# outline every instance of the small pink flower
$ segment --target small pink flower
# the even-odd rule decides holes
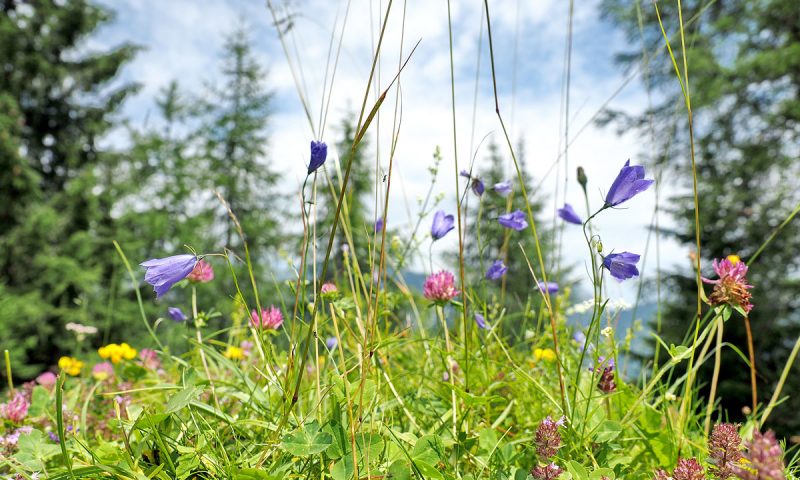
[[[564,416],[557,421],[555,421],[549,416],[540,422],[535,435],[535,441],[537,454],[544,460],[548,459],[556,454],[561,445],[562,440],[558,429],[564,422]]]
[[[114,377],[114,372],[113,365],[109,362],[103,362],[95,365],[92,369],[92,376],[95,380],[100,381],[104,381]]]
[[[249,341],[245,340],[240,343],[240,348],[242,352],[245,357],[249,357],[251,355],[254,344]]]
[[[36,382],[40,385],[47,388],[53,387],[57,381],[57,376],[52,372],[43,372],[43,373],[36,377]]]
[[[255,328],[273,329],[274,330],[279,329],[284,320],[281,311],[272,304],[269,308],[262,310],[260,317],[255,309],[251,311],[251,318],[250,325]]]
[[[548,465],[540,465],[533,468],[530,472],[531,476],[537,480],[553,480],[559,477],[563,472],[561,468],[553,462]]]
[[[744,442],[747,450],[744,456],[747,461],[736,465],[734,473],[743,480],[785,480],[783,457],[783,451],[773,431],[769,430],[764,434],[754,430],[752,439]]]
[[[673,473],[673,478],[676,480],[705,480],[706,478],[702,465],[694,458],[690,458],[688,459],[679,459]]]
[[[708,447],[711,466],[709,470],[715,477],[721,480],[725,480],[735,476],[736,468],[743,456],[740,450],[741,443],[741,439],[738,433],[738,424],[722,423],[714,426],[713,430],[708,441]]]
[[[209,282],[214,279],[214,272],[211,264],[201,259],[197,263],[194,268],[188,276],[188,280],[192,282],[201,283],[205,283]]]
[[[749,312],[753,307],[751,301],[751,294],[748,290],[754,287],[747,283],[746,275],[748,271],[748,266],[735,255],[731,255],[726,258],[721,260],[714,259],[713,264],[714,269],[719,279],[712,280],[702,277],[703,282],[714,285],[712,293],[708,296],[709,302],[714,305],[728,304],[741,307],[745,312]]]
[[[140,350],[139,355],[140,362],[143,367],[150,370],[158,370],[161,365],[157,352],[151,349],[144,348]]]
[[[338,293],[338,289],[334,283],[330,282],[325,282],[321,287],[321,294],[324,296],[332,296]]]
[[[30,404],[23,393],[17,392],[12,399],[7,405],[5,411],[5,417],[15,423],[21,423],[27,415]]]
[[[424,282],[423,291],[423,295],[428,299],[437,302],[448,302],[461,293],[455,287],[455,280],[453,274],[450,272],[442,270],[429,276]]]

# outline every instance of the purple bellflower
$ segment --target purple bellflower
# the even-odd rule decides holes
[[[471,187],[474,193],[479,196],[479,197],[483,195],[485,188],[484,184],[480,179],[476,178],[472,179],[472,183]]]
[[[510,181],[504,181],[495,184],[492,188],[498,194],[503,197],[505,197],[512,192],[512,186]]]
[[[478,327],[485,330],[489,328],[489,327],[485,320],[484,316],[479,313],[475,312],[474,317],[475,321]]]
[[[174,284],[187,277],[193,270],[198,261],[195,255],[187,254],[183,254],[157,259],[152,259],[139,264],[146,268],[145,281],[153,286],[157,299],[165,294]]]
[[[490,280],[498,280],[504,276],[508,269],[508,267],[504,264],[502,260],[497,260],[486,270],[485,277]]]
[[[328,350],[332,350],[337,346],[338,342],[338,341],[337,337],[331,337],[327,338],[325,343]]]
[[[569,223],[580,225],[583,223],[581,219],[570,204],[565,203],[563,208],[558,209],[557,213],[560,218]]]
[[[382,231],[384,226],[384,219],[382,218],[378,218],[374,224],[374,232],[378,233]]]
[[[311,150],[310,161],[308,167],[308,173],[309,175],[315,171],[325,163],[327,156],[327,147],[326,143],[314,141],[312,140],[310,144]]]
[[[188,319],[181,309],[177,307],[168,307],[167,309],[169,317],[174,321],[179,323],[184,322]]]
[[[606,195],[604,208],[616,206],[630,199],[636,195],[646,190],[654,183],[654,179],[644,179],[645,172],[643,166],[639,165],[630,166],[630,160],[628,160],[620,171]]]
[[[477,177],[473,177],[470,173],[465,170],[460,171],[460,176],[467,178],[471,181],[471,189],[477,196],[481,197],[485,190],[485,186],[483,182]]]
[[[603,262],[603,267],[607,268],[612,276],[620,281],[638,276],[639,272],[636,265],[640,258],[638,254],[627,252],[620,253],[612,253],[604,257]]]
[[[498,216],[498,223],[504,227],[513,229],[517,231],[524,230],[528,225],[525,214],[520,210],[513,211],[514,212]]]
[[[434,241],[441,239],[454,228],[454,216],[445,214],[444,210],[440,210],[435,213],[431,229],[431,235]]]
[[[539,281],[537,286],[542,293],[554,294],[558,293],[559,289],[559,285],[555,282],[547,282]]]

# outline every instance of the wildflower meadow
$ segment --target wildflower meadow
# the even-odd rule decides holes
[[[18,263],[0,263],[0,309],[15,314],[3,339],[5,380],[0,407],[0,476],[13,479],[360,479],[785,480],[800,476],[800,433],[794,419],[800,342],[791,313],[797,294],[796,270],[785,275],[785,308],[770,316],[788,320],[770,331],[760,312],[779,308],[762,270],[791,247],[796,204],[769,200],[770,220],[754,227],[737,219],[757,215],[767,198],[708,167],[720,154],[714,117],[692,114],[695,95],[703,108],[723,86],[695,81],[711,60],[686,51],[703,46],[701,15],[720,15],[721,2],[635,2],[593,2],[610,16],[641,25],[644,80],[667,84],[677,92],[669,113],[677,126],[668,147],[658,151],[656,108],[647,109],[638,128],[652,128],[654,155],[635,150],[621,157],[584,158],[569,151],[572,22],[588,7],[563,1],[566,42],[561,89],[565,133],[551,178],[545,161],[526,154],[510,127],[512,97],[505,91],[508,53],[498,46],[497,24],[526,2],[474,2],[480,42],[477,64],[467,70],[453,67],[463,50],[453,43],[453,31],[464,12],[447,0],[440,23],[446,44],[405,37],[406,22],[425,22],[425,4],[387,1],[343,3],[331,18],[289,3],[267,1],[248,22],[265,24],[291,74],[280,78],[295,94],[278,108],[296,110],[305,123],[299,130],[289,173],[270,170],[255,160],[268,156],[262,130],[250,127],[274,105],[249,82],[267,73],[249,64],[235,35],[228,41],[229,72],[239,81],[216,86],[216,103],[250,107],[216,111],[213,102],[161,102],[168,118],[190,118],[174,130],[156,122],[158,132],[127,130],[132,147],[119,147],[84,171],[72,163],[13,179],[13,199],[63,171],[71,184],[23,197],[31,206],[52,197],[52,212],[43,207],[20,214],[0,209],[0,220],[21,224],[1,244]],[[434,65],[416,66],[427,47],[441,53],[449,90],[446,131],[419,172],[406,168],[396,148],[416,141],[403,124],[404,88],[415,75],[434,75]],[[54,29],[101,22],[103,11],[78,0],[62,2],[2,2],[5,29],[25,29],[48,17]],[[481,78],[488,108],[474,109],[492,128],[466,145],[455,131],[470,124],[456,112],[456,97],[474,94],[455,87],[457,77]],[[347,75],[347,90],[359,92],[352,117],[339,131],[325,126],[336,74]],[[659,268],[661,235],[684,239],[683,277]],[[355,75],[338,64],[353,52],[340,51],[345,32],[370,45],[370,58]],[[720,180],[754,212],[712,216],[727,207],[704,187]],[[38,231],[23,220],[78,226],[76,212],[97,207],[85,230]],[[671,150],[686,187],[674,202],[664,200]],[[31,286],[41,265],[45,273],[73,283],[47,283],[34,294],[12,289],[16,277]],[[0,117],[0,137],[12,137],[39,118],[29,112],[16,123]],[[88,108],[73,121],[89,138],[104,118]],[[399,195],[404,176],[422,177],[417,201]],[[369,28],[347,22],[350,9],[374,9]],[[635,127],[605,106],[591,121]],[[324,31],[328,44],[297,43],[303,28]],[[304,48],[328,50],[324,64],[305,63]],[[24,159],[34,148],[21,143],[0,151]],[[796,184],[771,174],[775,191],[796,191]],[[522,50],[513,64],[523,70],[537,61]],[[663,211],[688,218],[685,223],[659,224]],[[796,123],[782,140],[797,154]],[[37,240],[36,254],[15,250],[29,237]],[[794,24],[795,3],[774,1]],[[77,73],[57,82],[64,89],[87,78]],[[775,108],[770,113],[790,118],[797,110]],[[106,58],[93,74],[115,70]],[[68,150],[93,159],[91,147]],[[635,214],[656,200],[644,221]],[[721,238],[727,241],[719,250],[704,246]],[[94,195],[74,206],[70,195]],[[7,61],[6,73],[28,67]],[[321,95],[309,94],[310,82],[318,82]],[[24,94],[14,108],[27,109]],[[754,244],[735,243],[738,234]]]

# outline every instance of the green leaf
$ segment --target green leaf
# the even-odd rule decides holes
[[[618,422],[612,421],[604,421],[601,425],[597,431],[595,435],[595,443],[605,443],[609,442],[613,440],[619,436],[623,429],[622,425]]]
[[[30,417],[35,418],[40,416],[47,412],[50,402],[50,394],[43,386],[35,386],[32,392],[31,403],[28,414]]]
[[[134,428],[142,429],[143,430],[156,427],[158,425],[171,415],[164,413],[159,413],[157,414],[144,414],[140,416],[134,424]]]
[[[682,345],[678,345],[670,344],[669,352],[672,358],[678,360],[682,360],[684,355],[690,349],[687,347]]]
[[[392,463],[388,471],[390,479],[397,480],[412,480],[412,472],[407,462],[402,460],[399,460]]]
[[[334,423],[332,422],[324,427],[323,431],[331,435],[333,440],[331,444],[326,450],[326,454],[329,458],[336,459],[340,458],[350,451],[347,435],[343,427],[338,423]]]
[[[601,480],[604,476],[611,480],[615,480],[615,473],[612,469],[608,468],[600,468],[595,470],[589,474],[589,480]]]
[[[567,471],[571,474],[573,480],[588,480],[589,478],[588,473],[584,467],[579,463],[575,461],[571,461],[566,464]]]
[[[318,454],[326,449],[333,444],[333,436],[326,432],[320,431],[318,424],[314,421],[306,425],[300,429],[284,437],[281,443],[282,448],[291,454],[300,457]]]
[[[332,478],[335,480],[348,480],[353,477],[354,473],[353,462],[352,455],[346,455],[335,463],[330,473]]]
[[[15,459],[27,467],[32,470],[43,470],[45,462],[52,457],[60,453],[60,448],[58,444],[54,444],[49,438],[46,439],[41,431],[37,430],[32,430],[30,434],[21,434],[18,441],[18,451],[14,456]]]
[[[278,478],[268,474],[264,471],[258,469],[249,468],[236,471],[233,478],[236,480],[274,480]]]
[[[192,386],[180,391],[171,397],[168,402],[165,409],[165,413],[174,413],[186,407],[201,393],[203,389],[199,387]]]
[[[441,459],[440,453],[443,451],[441,440],[436,435],[425,435],[418,440],[411,453],[411,456],[415,463],[419,462],[434,465],[438,463]]]

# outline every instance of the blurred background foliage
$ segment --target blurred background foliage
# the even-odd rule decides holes
[[[682,1],[697,166],[701,252],[704,276],[712,277],[711,261],[734,253],[750,264],[748,279],[753,286],[754,308],[750,314],[754,335],[760,402],[769,399],[800,330],[800,277],[800,222],[789,222],[755,260],[754,255],[771,232],[778,228],[800,203],[800,190],[795,182],[785,182],[800,175],[800,4],[795,0],[752,0],[706,1]],[[641,152],[669,178],[681,182],[688,193],[661,199],[662,208],[675,220],[675,228],[665,231],[695,252],[695,221],[688,128],[680,86],[671,62],[665,56],[664,37],[654,9],[642,1],[602,0],[602,12],[628,35],[632,49],[618,54],[619,63],[625,68],[642,68],[642,78],[654,101],[642,115],[634,116],[611,110],[605,118],[622,130],[639,129],[644,138],[653,138],[652,148]],[[695,315],[696,282],[691,260],[687,257],[684,267],[664,274],[665,303],[661,315],[660,330],[668,342],[680,343]],[[748,367],[737,351],[727,347],[722,355],[723,373],[719,388],[722,405],[735,421],[742,418],[741,409],[751,407]],[[784,391],[795,393],[772,415],[771,426],[782,433],[799,432],[800,423],[800,374],[791,374]],[[678,13],[675,2],[657,3],[679,67],[683,65],[677,27]],[[744,322],[738,315],[725,324],[724,340],[748,355]],[[697,379],[708,386],[712,377],[710,362]]]

